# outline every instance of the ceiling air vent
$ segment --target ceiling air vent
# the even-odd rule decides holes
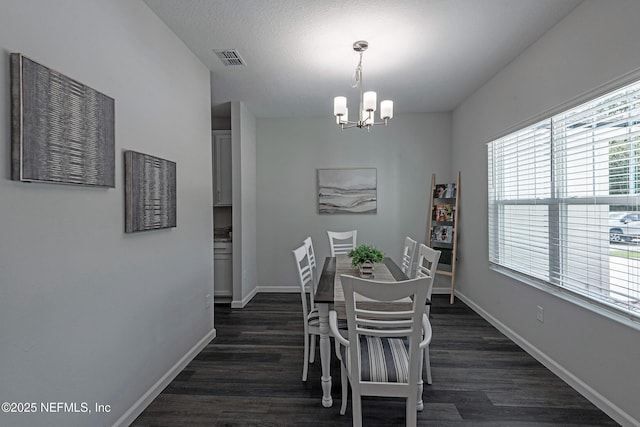
[[[241,58],[239,54],[236,50],[224,49],[214,49],[214,52],[222,62],[226,66],[246,66],[246,62]]]

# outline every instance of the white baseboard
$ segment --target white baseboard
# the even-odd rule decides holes
[[[477,305],[463,294],[456,290],[455,295],[468,306],[522,348],[529,354],[541,363],[596,406],[624,427],[636,427],[640,426],[640,420],[636,420],[631,416],[580,379],[565,368],[504,324]],[[435,288],[432,293],[437,293]]]
[[[256,289],[261,293],[300,293],[300,286],[260,286]]]
[[[206,346],[212,340],[217,336],[215,328],[210,331],[197,343],[181,358],[145,393],[112,425],[115,426],[129,426],[144,410],[173,380]]]
[[[295,293],[300,292],[300,288],[296,286],[258,286],[244,298],[240,301],[231,301],[231,308],[244,308],[252,298],[259,293]]]
[[[231,303],[231,308],[244,308],[249,301],[258,293],[258,289],[254,288],[250,293],[241,300],[239,301],[234,299]]]

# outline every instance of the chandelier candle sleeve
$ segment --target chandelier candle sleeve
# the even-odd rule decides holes
[[[348,122],[348,109],[349,108],[345,109],[345,113],[342,115],[336,115],[336,122],[338,125],[343,124],[347,124]]]
[[[376,111],[376,103],[377,99],[376,92],[374,91],[368,91],[363,94],[363,100],[364,110],[369,111]]]
[[[342,96],[338,96],[334,98],[334,115],[339,116],[346,114],[346,108],[347,110],[346,104],[347,100],[346,97]]]
[[[383,120],[389,119],[393,117],[393,101],[389,100],[385,100],[381,102],[380,107],[380,115]]]

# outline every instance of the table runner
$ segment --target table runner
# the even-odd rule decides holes
[[[351,266],[351,259],[346,255],[336,255],[336,270],[334,280],[334,309],[337,313],[339,318],[346,319],[346,313],[344,295],[340,277],[341,273],[359,277],[359,271]],[[393,302],[382,302],[370,299],[360,295],[356,295],[356,302],[359,307],[373,310],[384,307],[388,307],[390,303],[399,310],[407,310],[412,308],[412,301],[408,298]],[[395,282],[396,280],[384,263],[376,263],[374,266],[374,275],[373,280],[387,282]]]

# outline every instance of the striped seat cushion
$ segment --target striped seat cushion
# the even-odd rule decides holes
[[[372,336],[360,336],[361,360],[361,377],[362,381],[378,382],[389,382],[408,383],[409,371],[409,343],[407,339],[399,338],[384,338]],[[342,360],[346,361],[347,369],[350,365],[349,354],[345,347],[341,345],[341,350]]]

